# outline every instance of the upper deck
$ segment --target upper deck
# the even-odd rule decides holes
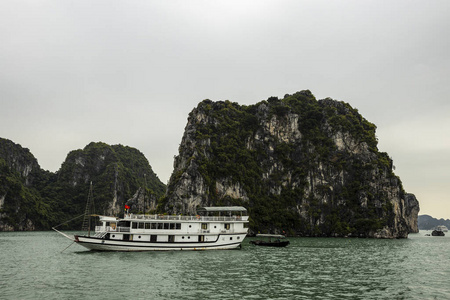
[[[246,209],[242,207],[221,207],[217,208],[211,207],[198,210],[199,215],[192,216],[176,215],[152,214],[140,214],[126,213],[123,218],[100,216],[100,220],[103,224],[100,226],[96,226],[96,232],[100,234],[113,233],[124,233],[138,234],[138,238],[149,235],[156,235],[161,236],[165,235],[176,236],[188,236],[188,240],[191,235],[200,235],[209,234],[213,235],[224,234],[247,233],[249,218],[246,214]],[[112,238],[119,238],[115,234]]]
[[[248,221],[248,216],[235,215],[231,216],[199,216],[201,215],[194,216],[172,215],[161,215],[155,214],[151,215],[145,214],[126,214],[123,219],[128,221],[137,220],[143,221],[147,220],[168,221],[174,221],[197,222],[229,222]]]
[[[152,214],[125,214],[124,219],[128,221],[136,220],[143,221],[147,220],[168,221],[202,222],[231,222],[248,221],[247,209],[241,206],[220,206],[218,207],[201,207],[197,209],[198,215],[192,216],[174,215]]]

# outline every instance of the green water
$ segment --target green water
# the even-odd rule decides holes
[[[75,244],[61,252],[71,242],[54,232],[2,232],[0,236],[0,299],[450,299],[450,233],[445,237],[427,237],[425,232],[410,235],[409,239],[399,240],[349,239],[331,238],[290,238],[291,244],[286,248],[275,248],[257,247],[249,244],[250,238],[245,239],[241,250],[122,253],[118,252],[90,252]]]

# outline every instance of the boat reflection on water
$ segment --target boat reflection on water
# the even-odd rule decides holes
[[[259,240],[250,241],[251,244],[258,246],[279,247],[286,247],[290,243],[286,238],[284,235],[268,234],[257,234],[256,237],[260,237],[265,239]]]

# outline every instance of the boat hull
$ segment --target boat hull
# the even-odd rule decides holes
[[[432,231],[432,236],[445,236],[445,233],[442,231],[441,231],[436,230]]]
[[[257,240],[259,241],[253,241],[249,242],[251,243],[257,246],[278,247],[284,247],[288,246],[290,242],[289,241],[271,242],[261,241]]]
[[[169,251],[202,250],[211,250],[232,249],[239,248],[246,234],[235,234],[232,242],[228,236],[218,236],[217,240],[213,242],[182,243],[151,242],[129,241],[111,240],[99,238],[83,236],[75,236],[75,242],[80,245],[90,250],[101,251],[126,251],[124,252],[133,251]]]

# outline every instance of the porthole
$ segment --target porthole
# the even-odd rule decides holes
[[[234,238],[230,237],[230,241],[231,240]]]
[[[141,237],[142,236],[138,236],[139,240]]]
[[[183,239],[185,239],[184,235],[182,238]]]
[[[116,235],[112,235],[113,239],[115,236]]]
[[[190,228],[193,226],[189,225],[189,229]]]
[[[238,241],[240,238],[241,237],[237,237]]]

